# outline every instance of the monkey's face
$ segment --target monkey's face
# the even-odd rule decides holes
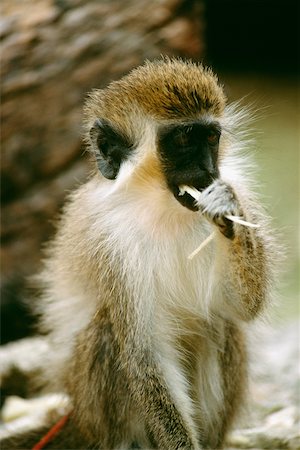
[[[183,206],[193,211],[197,210],[194,199],[187,193],[180,196],[179,185],[189,185],[201,191],[207,187],[219,176],[218,161],[219,142],[221,131],[219,123],[215,121],[199,120],[158,126],[156,140],[156,150],[162,173],[168,187],[178,202]],[[114,126],[104,119],[97,119],[90,132],[98,167],[103,176],[112,180],[117,178],[122,163],[138,152],[139,148],[132,145],[127,137],[119,132]]]
[[[159,129],[157,139],[157,148],[168,186],[175,197],[182,205],[194,211],[197,210],[194,199],[188,194],[180,195],[179,188],[180,185],[187,185],[192,186],[201,191],[207,187],[219,176],[218,165],[218,152],[221,130],[220,125],[216,122],[194,121],[186,123],[164,126]]]
[[[103,176],[112,180],[118,178],[117,189],[121,188],[123,177],[135,184],[136,192],[142,193],[140,189],[146,187],[152,196],[154,186],[162,186],[160,205],[166,205],[165,194],[174,203],[172,196],[184,207],[195,211],[194,200],[189,194],[179,195],[179,185],[189,185],[201,191],[208,187],[219,175],[218,165],[219,143],[221,128],[218,120],[222,118],[225,110],[226,100],[223,90],[211,70],[194,63],[163,58],[154,62],[148,62],[131,72],[120,80],[112,83],[106,89],[93,91],[86,104],[85,112],[93,150],[96,155],[98,167]],[[128,162],[121,171],[122,164]]]

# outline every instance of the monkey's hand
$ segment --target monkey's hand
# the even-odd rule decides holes
[[[222,234],[231,240],[235,237],[234,224],[227,216],[237,216],[243,219],[243,212],[238,199],[232,187],[221,179],[216,180],[202,192],[198,199],[197,204],[199,209],[206,218],[217,226]]]

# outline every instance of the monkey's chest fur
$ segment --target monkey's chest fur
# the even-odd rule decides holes
[[[219,256],[213,243],[196,259],[189,261],[188,256],[211,231],[210,227],[205,220],[198,217],[198,221],[195,226],[193,213],[187,212],[188,217],[180,217],[181,205],[174,213],[174,217],[167,214],[160,217],[160,222],[155,221],[156,216],[153,210],[159,210],[159,205],[149,206],[147,210],[137,214],[130,214],[130,205],[124,205],[124,213],[122,217],[122,231],[118,230],[111,241],[123,265],[123,276],[124,289],[130,290],[129,301],[133,303],[137,316],[143,316],[142,323],[151,339],[153,348],[164,378],[177,406],[188,416],[192,415],[201,429],[205,428],[203,435],[209,437],[223,416],[224,402],[224,385],[222,360],[226,343],[226,322],[218,312],[220,290],[218,284],[219,273],[217,268]],[[109,223],[114,219],[106,217]],[[191,228],[189,220],[194,224]]]
[[[154,282],[155,288],[155,307],[153,318],[154,339],[158,354],[163,364],[170,390],[174,392],[175,399],[179,384],[181,387],[180,391],[186,393],[186,398],[178,396],[178,401],[187,410],[191,409],[195,421],[200,429],[205,428],[204,436],[212,436],[214,428],[221,418],[224,405],[224,381],[222,377],[222,357],[224,353],[226,337],[226,322],[214,309],[218,302],[218,288],[213,251],[209,251],[197,261],[188,261],[181,248],[174,263],[175,269],[170,262]]]

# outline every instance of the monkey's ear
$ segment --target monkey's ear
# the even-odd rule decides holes
[[[127,139],[119,132],[107,121],[103,119],[97,119],[90,130],[90,136],[92,143],[92,147],[95,153],[98,167],[103,176],[109,179],[115,179],[119,171],[122,161],[126,159],[130,154],[131,146]]]

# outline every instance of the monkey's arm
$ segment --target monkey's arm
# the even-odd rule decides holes
[[[227,214],[238,216],[247,221],[253,222],[260,225],[260,219],[255,210],[250,208],[246,209],[238,195],[231,186],[221,180],[217,180],[206,189],[199,198],[199,206],[204,215],[217,226],[220,231],[216,238],[217,254],[219,258],[217,269],[220,276],[219,284],[222,291],[222,296],[225,302],[224,306],[240,318],[247,321],[255,317],[264,305],[267,295],[270,277],[269,261],[267,257],[270,253],[261,228],[252,228],[233,222],[226,218]],[[247,205],[252,203],[246,201]]]
[[[120,313],[102,308],[95,315],[91,323],[82,333],[79,339],[73,360],[73,366],[70,372],[70,393],[74,403],[74,415],[80,429],[91,442],[101,442],[102,448],[114,448],[127,440],[128,429],[139,428],[139,423],[145,424],[146,441],[139,442],[139,437],[133,438],[143,448],[153,447],[168,450],[174,449],[191,450],[196,450],[200,449],[192,422],[188,423],[176,407],[168,388],[158,361],[154,358],[149,337],[141,332],[142,326],[132,310]],[[93,399],[86,395],[86,386],[93,395]],[[130,324],[126,322],[126,317],[130,317]]]

